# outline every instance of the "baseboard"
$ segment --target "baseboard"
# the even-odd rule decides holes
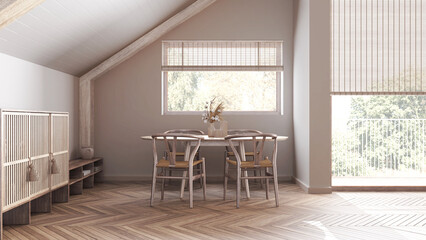
[[[312,194],[328,194],[332,193],[332,188],[330,187],[311,187],[306,184],[299,179],[293,176],[292,179],[294,183],[295,183],[303,190],[307,193]]]
[[[102,176],[101,181],[104,182],[150,182],[152,181],[152,177],[150,176]]]
[[[307,193],[309,192],[309,187],[303,182],[297,178],[293,176],[292,179],[293,182],[297,185],[304,191]]]
[[[362,191],[374,191],[372,192],[385,191],[389,192],[396,191],[426,191],[426,186],[333,186],[332,189],[334,191],[351,191],[355,192]]]
[[[102,176],[102,177],[101,181],[106,182],[151,182],[153,177],[149,176]],[[223,183],[223,176],[207,176],[207,183]],[[279,182],[292,182],[292,177],[290,176],[279,176],[278,179]]]

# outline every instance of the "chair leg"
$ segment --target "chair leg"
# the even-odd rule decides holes
[[[236,208],[239,208],[240,200],[241,183],[241,169],[238,165],[237,168],[237,181],[236,198]]]
[[[248,179],[244,179],[245,184],[245,188],[246,194],[247,199],[250,199],[250,192],[249,185],[249,181]],[[248,176],[248,172],[246,169],[244,172],[244,176],[246,177]]]
[[[274,185],[275,199],[276,203],[276,207],[279,207],[279,196],[278,183],[277,170],[276,166],[273,166],[273,175]]]
[[[164,192],[165,184],[165,180],[163,177],[161,180],[161,200],[164,200]],[[167,172],[165,168],[162,168],[161,173],[162,171],[162,176],[164,177],[166,173]]]
[[[203,188],[203,196],[205,201],[206,199],[206,175],[205,160],[203,157],[202,168],[202,175],[203,173],[202,177],[203,179],[202,178],[203,182],[202,186]]]
[[[265,178],[266,184],[266,199],[269,199],[269,178]],[[268,168],[265,168],[265,176],[269,176],[267,174]]]
[[[193,166],[189,166],[189,170],[188,172],[189,178],[188,180],[189,184],[188,189],[189,187],[189,200],[190,202],[189,207],[192,208],[193,208]]]
[[[185,179],[182,179],[181,186],[180,199],[183,199],[184,195],[184,193],[186,181]],[[187,176],[187,171],[184,171],[182,175],[184,178]]]
[[[169,179],[168,181],[168,185],[171,185],[172,179]],[[172,170],[169,170],[169,176],[172,176]]]
[[[199,180],[200,188],[203,188],[203,180],[201,177]],[[198,173],[201,173],[201,171],[203,167],[204,166],[198,165],[197,166],[198,170],[199,169]],[[203,169],[203,174],[205,172]],[[204,161],[203,164],[205,164]]]
[[[260,186],[262,190],[264,187],[264,179],[260,179]],[[259,172],[259,176],[262,176],[262,169],[259,169],[258,172]]]
[[[223,200],[226,200],[226,196],[227,188],[228,180],[229,164],[226,160],[225,162],[224,173],[224,185],[223,196]]]
[[[157,169],[155,165],[153,168],[152,182],[151,197],[150,202],[150,206],[152,207],[154,202],[154,198],[156,183],[156,175]]]

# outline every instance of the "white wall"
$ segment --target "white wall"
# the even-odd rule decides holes
[[[294,28],[294,118],[295,150],[295,177],[298,183],[307,191],[311,193],[327,193],[331,192],[331,109],[330,86],[330,0],[317,0],[313,1],[305,0],[296,0],[294,6],[295,15]]]
[[[7,109],[28,110],[51,111],[56,111],[69,112],[70,116],[70,158],[78,157],[78,79],[73,76],[16,58],[0,53],[0,109]]]
[[[310,66],[309,53],[310,49],[309,40],[310,33],[309,28],[309,0],[296,0],[294,4],[294,68],[293,73],[294,77],[293,84],[293,98],[294,110],[293,114],[294,130],[294,141],[295,151],[294,176],[304,183],[309,185],[310,147],[309,134],[310,128],[309,123],[310,117],[309,110],[310,104],[309,106],[310,70],[309,72]]]
[[[104,173],[106,178],[125,179],[140,179],[149,178],[152,173],[152,148],[151,143],[140,140],[140,135],[149,135],[175,128],[195,128],[206,130],[207,125],[203,124],[200,116],[161,116],[161,41],[157,41],[100,78],[95,81],[95,154],[104,157],[105,169]],[[231,128],[249,128],[290,136],[288,141],[279,143],[278,168],[280,176],[293,176],[293,108],[292,86],[293,20],[293,0],[219,0],[205,10],[166,35],[160,40],[283,40],[284,62],[284,115],[265,116],[255,115],[233,116],[225,116]],[[202,148],[201,153],[207,158],[207,173],[208,177],[223,175],[223,156],[224,148]]]

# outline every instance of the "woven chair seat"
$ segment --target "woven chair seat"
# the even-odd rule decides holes
[[[166,168],[170,167],[179,168],[188,168],[189,164],[189,162],[187,161],[176,161],[176,164],[173,166],[170,165],[170,161],[166,160],[163,158],[158,162],[157,167]],[[202,158],[201,160],[197,160],[193,162],[193,166],[195,166],[202,163],[203,162]]]
[[[264,167],[272,167],[272,163],[269,159],[265,159],[260,161],[260,165],[256,166],[254,161],[242,161],[241,163],[241,167],[243,168],[247,168]],[[232,160],[227,159],[226,161],[230,164],[236,166],[238,161]]]
[[[248,156],[254,156],[254,152],[246,152],[245,155]],[[227,152],[228,156],[235,156],[234,152],[230,151]]]

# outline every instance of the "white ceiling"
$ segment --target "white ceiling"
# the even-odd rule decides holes
[[[76,76],[80,76],[164,21],[182,9],[191,4],[195,0],[68,0],[46,0],[46,1],[15,21],[0,30],[0,52]]]

